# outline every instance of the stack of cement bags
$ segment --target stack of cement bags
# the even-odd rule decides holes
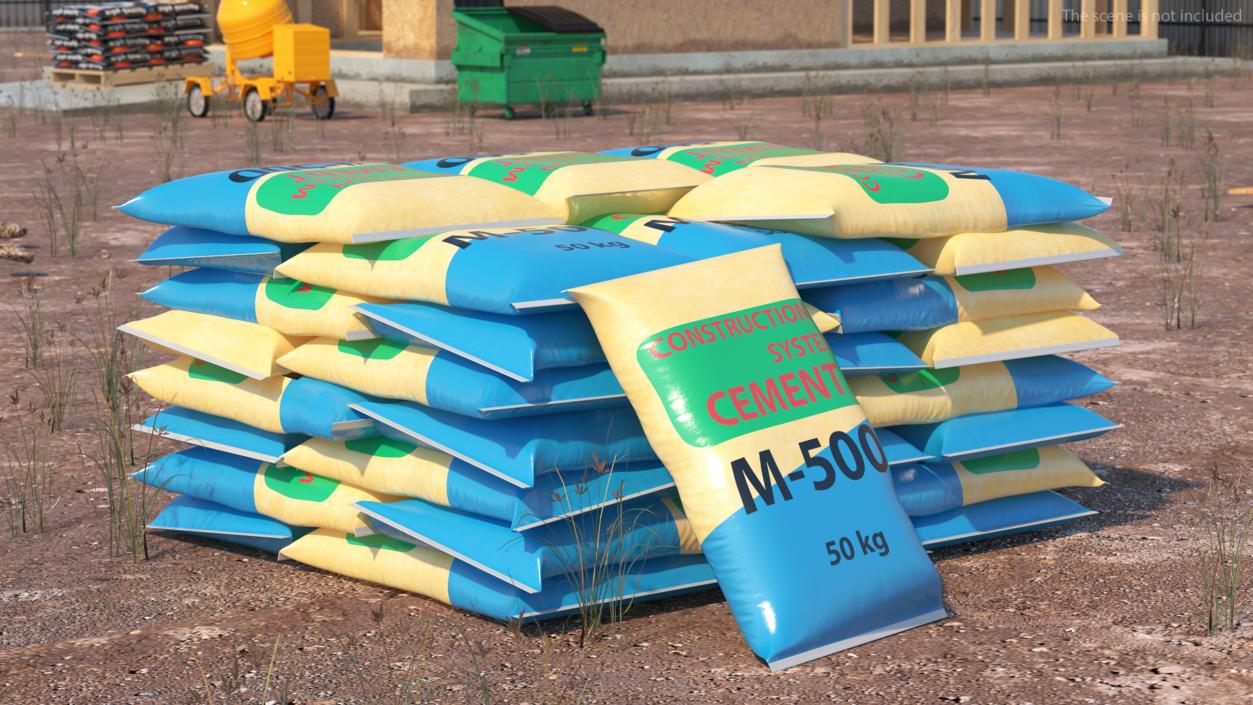
[[[207,60],[206,45],[210,40],[209,16],[200,2],[160,2],[141,1],[61,6],[50,11],[48,25],[49,42],[53,53],[52,67],[63,69],[96,69],[107,70],[203,62]]]
[[[153,462],[135,477],[181,495],[154,520],[152,527],[208,535],[282,552],[284,557],[503,619],[561,614],[594,603],[662,596],[715,583],[670,474],[658,459],[590,323],[568,293],[572,289],[762,248],[778,250],[803,299],[649,340],[639,352],[659,358],[753,329],[812,319],[816,334],[779,341],[771,356],[825,360],[837,389],[846,379],[876,429],[882,462],[922,544],[932,546],[1056,524],[1091,513],[1051,489],[1101,484],[1082,462],[1055,444],[1101,433],[1114,425],[1068,402],[1111,387],[1107,378],[1057,354],[1117,342],[1111,333],[1071,312],[1096,307],[1090,296],[1050,265],[1118,253],[1114,243],[1074,222],[1106,208],[1097,198],[1053,180],[1002,171],[879,164],[857,155],[808,152],[752,142],[585,153],[570,152],[427,160],[398,166],[329,164],[219,172],[159,185],[120,207],[130,215],[171,226],[139,259],[143,264],[188,267],[143,294],[170,311],[122,327],[175,359],[132,375],[137,385],[169,406],[142,427],[193,446]],[[829,392],[825,381],[804,376],[754,382],[713,392],[701,412],[728,426],[798,406]],[[641,289],[634,296],[664,306],[668,291]]]

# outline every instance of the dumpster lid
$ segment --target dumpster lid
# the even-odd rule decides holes
[[[511,14],[534,23],[546,30],[556,33],[604,33],[603,28],[593,21],[582,15],[558,6],[521,6],[517,7],[508,7],[507,11]]]
[[[503,7],[503,0],[454,0],[454,8],[460,8]]]

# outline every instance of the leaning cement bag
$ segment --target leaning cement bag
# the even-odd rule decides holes
[[[692,591],[716,584],[712,573],[701,556],[680,556],[644,561],[631,569],[607,575],[553,580],[542,593],[532,594],[513,588],[441,551],[382,534],[361,536],[317,529],[283,549],[280,556],[341,575],[420,595],[503,622],[552,618],[600,604],[649,600]]]
[[[1041,357],[899,374],[895,373],[849,378],[849,384],[870,423],[876,427],[940,422],[955,417],[977,413],[1047,405],[1098,394],[1115,386],[1111,380],[1080,363],[1056,356]]]
[[[254,323],[182,310],[171,310],[146,319],[129,322],[118,327],[120,331],[133,335],[157,350],[191,356],[257,380],[263,380],[283,372],[276,362],[278,358],[290,352],[308,339],[298,337],[286,336],[268,327]]]
[[[141,296],[149,301],[168,308],[190,311],[256,323],[289,336],[325,336],[349,340],[356,340],[376,337],[355,309],[356,305],[384,302],[378,298],[353,295],[283,277],[270,277],[253,274],[201,268],[175,275],[142,292]]]
[[[180,534],[190,534],[245,546],[275,554],[308,531],[304,529],[290,526],[280,521],[256,513],[239,511],[219,504],[187,496],[177,496],[147,524],[145,528]]]
[[[551,208],[520,192],[481,180],[452,175],[434,175],[426,171],[390,164],[327,164],[321,165],[256,168],[208,173],[180,179],[153,187],[118,207],[123,213],[146,221],[206,229],[234,235],[253,235],[281,242],[361,242],[409,237],[458,228],[483,227],[514,227],[559,222]]]
[[[806,301],[839,319],[841,332],[926,330],[964,321],[976,321],[998,317],[1064,311],[1092,311],[1100,306],[1085,290],[1064,274],[1050,266],[966,275],[893,280],[807,290],[803,294]]]
[[[505,186],[543,202],[566,223],[579,223],[604,214],[616,212],[666,212],[681,196],[710,178],[674,163],[620,156],[563,151],[494,156],[438,158],[408,163],[404,166],[440,174],[462,174]]]
[[[519,534],[506,523],[442,507],[416,499],[387,502],[362,501],[357,505],[375,526],[384,525],[409,541],[435,547],[511,586],[533,594],[545,589],[550,579],[577,574],[582,570],[630,571],[634,565],[651,558],[700,553],[700,548],[676,497],[650,497],[530,528]]]
[[[176,406],[170,406],[132,426],[132,430],[189,444],[251,458],[264,462],[277,463],[284,454],[308,438],[299,434],[286,434],[267,432],[227,418],[203,413]]]
[[[937,461],[953,463],[1026,449],[1094,438],[1121,426],[1086,408],[1066,403],[968,415],[937,423],[896,426],[891,429],[903,439]]]
[[[955,323],[928,330],[902,332],[897,338],[930,367],[940,368],[1074,352],[1118,345],[1119,339],[1116,334],[1103,326],[1082,316],[1066,312],[1053,312],[1000,317]]]
[[[950,464],[919,464],[893,468],[893,481],[900,504],[911,517],[931,515],[961,507],[1006,497],[1069,487],[1098,487],[1104,484],[1079,458],[1058,446],[1044,446]]]
[[[541,416],[486,420],[463,416],[404,402],[369,401],[350,405],[351,409],[371,420],[383,434],[442,451],[519,488],[533,488],[542,476],[558,472],[566,474],[605,463],[655,462],[655,455],[644,434],[634,413],[628,408],[610,408]]]
[[[373,396],[408,401],[463,415],[492,419],[556,413],[621,405],[625,405],[625,395],[606,364],[554,369],[540,373],[530,382],[515,382],[447,352],[414,344],[405,345],[382,339],[351,341],[318,338],[301,345],[280,358],[279,364],[292,372],[326,381]]]
[[[134,479],[154,487],[223,505],[239,511],[261,514],[294,526],[330,528],[350,532],[366,527],[354,503],[358,501],[391,501],[397,498],[373,493],[333,480],[316,476],[293,467],[281,467],[203,448],[196,448],[176,452],[154,461],[131,475]]]
[[[519,488],[443,452],[384,436],[343,442],[312,438],[288,450],[282,461],[326,478],[336,479],[377,493],[416,498],[437,505],[505,522],[512,531],[520,531],[674,487],[667,471],[654,461],[627,463],[604,462],[601,466],[541,475],[531,488]]]
[[[308,247],[303,244],[278,243],[258,237],[233,235],[195,228],[176,226],[160,234],[136,260],[140,264],[155,266],[201,267],[264,275],[268,275],[284,260]]]
[[[660,159],[684,165],[705,174],[717,176],[751,166],[823,166],[833,164],[872,164],[880,161],[862,155],[838,152],[822,152],[755,141],[717,142],[642,146],[604,150],[603,154]]]
[[[592,227],[620,234],[628,238],[655,245],[700,259],[776,244],[780,246],[797,289],[914,276],[929,273],[929,269],[896,246],[879,239],[863,239],[855,241],[808,237],[791,233],[715,223],[695,222],[667,216],[618,213],[597,218],[586,224]]]
[[[370,400],[366,396],[316,379],[276,376],[262,380],[255,380],[233,371],[188,357],[182,357],[169,362],[130,373],[128,377],[147,394],[162,402],[218,417],[224,417],[266,432],[277,434],[301,434],[337,439],[345,439],[376,435],[371,423],[354,412],[349,405]]]
[[[967,275],[1018,268],[1053,265],[1117,256],[1123,251],[1111,238],[1089,227],[1076,223],[1055,223],[1023,228],[1014,228],[1002,233],[962,233],[943,238],[909,239],[888,238],[888,242],[895,244],[934,270],[935,275]]]
[[[1108,204],[1076,187],[1046,177],[1004,170],[886,164],[852,164],[815,167],[786,167],[760,166],[729,173],[694,189],[671,208],[669,215],[687,219],[737,223],[819,236],[845,238],[886,237],[929,238],[968,232],[997,232],[1036,224],[1077,220],[1097,215],[1108,208]]]
[[[669,266],[692,260],[687,256],[601,230],[575,225],[530,228],[458,230],[422,237],[367,244],[318,244],[281,264],[277,271],[285,276],[342,291],[389,299],[419,301],[499,314],[522,314],[574,307],[563,291],[574,286]]]
[[[821,336],[794,288],[777,245],[583,287],[570,292],[586,312],[658,456],[672,473],[689,522],[752,649],[776,670],[945,617],[939,579],[893,493],[885,454],[829,352],[775,357],[771,348]],[[841,592],[839,600],[814,599],[825,587]]]

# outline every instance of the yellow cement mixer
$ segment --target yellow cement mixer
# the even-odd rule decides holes
[[[244,115],[252,122],[259,122],[277,107],[294,105],[296,96],[302,96],[309,104],[315,117],[321,121],[333,116],[337,91],[335,82],[330,79],[330,34],[326,28],[310,24],[292,23],[292,16],[285,0],[221,0],[216,19],[226,45],[226,69],[224,78],[190,77],[185,79],[184,86],[188,110],[193,117],[204,117],[209,113],[210,99],[222,96],[231,101],[241,101]],[[239,72],[237,61],[273,57],[273,76],[245,76]]]

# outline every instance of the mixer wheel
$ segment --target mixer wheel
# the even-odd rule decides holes
[[[243,98],[243,113],[248,120],[255,123],[263,121],[269,112],[269,105],[261,97],[257,88],[249,88]]]

